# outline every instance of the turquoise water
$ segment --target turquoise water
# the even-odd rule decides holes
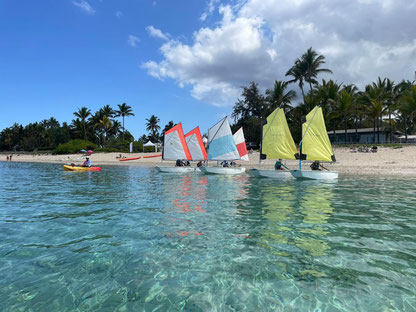
[[[150,168],[130,167],[105,167],[102,172],[63,172],[60,166],[47,164],[0,163],[0,311],[416,311],[416,179],[343,178],[334,183],[299,181],[281,182],[244,175],[235,177],[161,174]]]

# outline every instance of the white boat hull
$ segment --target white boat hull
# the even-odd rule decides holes
[[[293,179],[293,177],[289,170],[267,170],[257,169],[253,169],[250,171],[253,175],[258,176],[266,177],[276,179]]]
[[[233,175],[240,174],[244,173],[246,168],[244,167],[208,167],[202,166],[198,168],[204,173],[207,174],[214,174],[229,175]]]
[[[173,173],[185,173],[194,172],[196,168],[192,167],[180,166],[176,167],[160,166],[156,166],[156,167],[160,172]]]
[[[291,170],[290,172],[294,178],[298,179],[319,180],[330,180],[337,179],[338,177],[338,172],[332,171],[321,171],[315,170],[317,171],[307,170]]]

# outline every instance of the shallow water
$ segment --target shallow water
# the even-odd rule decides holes
[[[150,168],[132,167],[105,167],[102,172],[63,172],[61,166],[46,164],[0,163],[0,311],[416,311],[416,179],[342,178],[333,183],[294,181],[281,182],[247,175],[231,177],[218,176],[161,174]]]

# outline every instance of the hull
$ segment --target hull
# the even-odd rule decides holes
[[[66,171],[79,171],[83,172],[88,171],[101,171],[101,168],[99,167],[84,167],[76,166],[64,165],[63,168]]]
[[[137,160],[142,158],[140,157],[135,157],[131,158],[127,158],[119,159],[119,161],[124,161]]]
[[[290,173],[297,179],[319,180],[330,180],[337,179],[338,177],[338,172],[332,171],[322,171],[302,170],[291,170]]]
[[[256,169],[252,169],[251,172],[253,175],[258,176],[271,178],[276,179],[293,179],[293,177],[290,171],[286,170],[266,170]]]
[[[198,168],[204,173],[207,174],[214,174],[229,175],[233,175],[240,174],[244,173],[246,168],[242,167],[236,167],[238,168],[230,167],[206,167],[202,166]]]
[[[172,167],[156,166],[157,170],[161,172],[174,173],[185,173],[194,172],[195,170],[195,168],[193,167]]]
[[[143,156],[143,158],[151,158],[160,157],[163,155],[161,154],[155,154],[157,155],[153,155]]]

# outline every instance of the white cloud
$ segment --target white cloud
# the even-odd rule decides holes
[[[203,21],[205,21],[206,20],[208,16],[212,15],[216,7],[216,4],[219,3],[220,0],[209,0],[207,4],[206,8],[202,15],[200,16],[200,20]]]
[[[116,15],[117,18],[121,18],[123,15],[124,14],[120,11],[116,11],[115,15]]]
[[[140,40],[139,37],[133,35],[129,35],[128,38],[127,42],[129,46],[135,47]]]
[[[335,74],[320,77],[346,83],[355,83],[360,87],[375,80],[378,76],[390,78],[397,82],[403,79],[413,79],[413,74],[416,68],[416,38],[415,27],[416,3],[405,0],[281,0],[277,6],[275,0],[252,0],[242,1],[234,0],[235,5],[219,5],[218,11],[223,17],[213,26],[200,28],[194,32],[191,43],[187,44],[182,41],[167,36],[163,38],[166,42],[160,47],[162,61],[150,60],[142,65],[151,76],[160,79],[173,79],[180,86],[191,86],[191,95],[197,99],[216,105],[233,105],[241,91],[240,86],[246,85],[254,79],[262,88],[271,87],[275,79],[284,80],[286,71],[291,67],[296,59],[310,47],[326,57],[326,68],[330,68]],[[219,4],[214,0],[210,0],[200,20],[205,20],[211,13],[211,4],[214,8]]]
[[[151,25],[147,27],[146,28],[146,29],[148,33],[151,37],[158,38],[165,40],[169,40],[170,36],[170,35],[166,33],[166,34],[161,31],[161,30],[154,28],[155,27]]]
[[[87,14],[94,15],[96,11],[91,6],[88,2],[84,0],[79,0],[81,1],[75,1],[71,2],[76,6],[78,7],[83,11],[87,13]]]

